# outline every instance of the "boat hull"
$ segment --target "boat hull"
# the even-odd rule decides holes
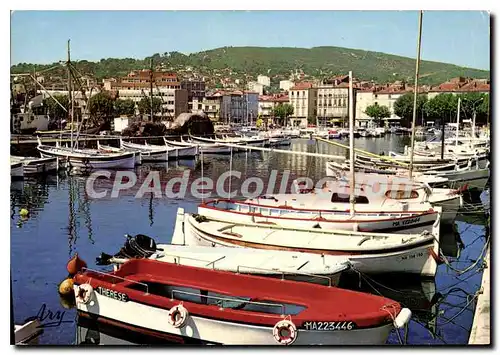
[[[259,208],[259,213],[254,213],[242,212],[230,209],[220,209],[201,204],[198,208],[198,213],[209,218],[234,222],[251,223],[269,223],[291,228],[317,228],[329,230],[341,230],[371,232],[380,232],[419,233],[431,230],[438,216],[437,212],[409,214],[403,218],[398,212],[386,213],[386,218],[382,219],[377,219],[377,213],[364,214],[369,218],[359,219],[360,214],[355,216],[356,219],[351,219],[348,212],[329,213],[324,211],[310,214],[289,212],[280,213],[279,215],[272,215],[273,211],[280,210],[276,208]]]
[[[151,331],[159,335],[163,334],[165,336],[172,335],[180,337],[187,337],[210,343],[229,345],[280,345],[274,340],[272,327],[247,324],[226,321],[219,319],[211,319],[194,315],[189,316],[185,326],[181,328],[175,328],[167,322],[169,310],[150,306],[132,301],[124,302],[93,292],[92,299],[88,304],[77,303],[77,308],[80,314],[87,314],[93,317],[98,317],[102,320],[114,320],[116,325],[127,329],[134,328],[138,332],[147,334]],[[392,324],[387,324],[376,327],[339,331],[323,331],[298,329],[298,335],[293,345],[371,345],[384,344],[393,328]],[[220,314],[224,318],[224,309],[220,308]],[[75,284],[75,293],[78,288]]]
[[[18,163],[14,164],[11,164],[11,178],[14,179],[22,179],[24,176],[24,168],[22,163]]]
[[[342,254],[348,258],[352,265],[353,270],[368,274],[401,273],[417,274],[426,277],[434,277],[436,273],[438,264],[435,256],[439,248],[438,242],[436,240],[404,250],[386,253],[382,252],[370,254],[361,254],[357,255],[348,253]],[[275,246],[256,242],[252,243],[238,244],[234,241],[229,239],[221,240],[190,225],[188,221],[184,221],[184,243],[187,245],[193,245],[217,247],[246,247],[259,249],[276,250],[284,250],[296,252],[314,253],[318,253],[318,250],[300,248],[291,246]]]

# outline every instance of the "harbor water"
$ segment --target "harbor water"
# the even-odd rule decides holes
[[[64,345],[87,343],[116,344],[140,343],[149,341],[118,331],[106,332],[94,324],[77,324],[76,311],[61,300],[57,290],[60,282],[67,277],[66,263],[76,252],[92,269],[105,270],[110,268],[95,266],[95,258],[102,252],[113,254],[124,244],[124,234],[145,234],[160,242],[169,242],[173,231],[177,208],[182,207],[188,212],[195,212],[200,199],[193,197],[189,190],[183,198],[157,196],[152,192],[137,195],[141,184],[122,191],[114,198],[111,193],[112,179],[102,178],[94,182],[95,191],[108,191],[104,198],[94,198],[88,194],[87,177],[59,175],[21,181],[11,181],[11,270],[14,322],[21,325],[28,317],[37,316],[45,326],[39,344]],[[428,344],[467,344],[474,315],[476,295],[481,283],[482,261],[478,260],[488,235],[486,218],[478,206],[489,205],[489,194],[487,190],[481,193],[465,194],[464,203],[470,207],[457,217],[454,227],[442,231],[442,248],[449,261],[440,265],[435,280],[407,277],[352,275],[342,278],[340,286],[386,296],[395,300],[412,310],[413,316],[407,330],[393,331],[388,340],[389,344],[423,345]],[[168,181],[188,173],[190,183],[203,175],[215,180],[230,169],[241,173],[241,178],[231,178],[231,189],[239,192],[245,177],[261,177],[267,190],[270,171],[277,171],[276,194],[285,173],[289,170],[288,188],[295,177],[307,177],[317,181],[325,176],[325,158],[309,157],[271,152],[252,152],[223,156],[204,156],[203,161],[197,160],[142,165],[135,170],[140,180],[151,171],[158,171],[163,190]],[[381,138],[357,138],[354,146],[379,154],[390,150],[402,151],[405,144],[409,144],[409,137],[388,135]],[[296,138],[290,147],[285,149],[347,156],[346,150],[325,143]],[[28,209],[29,215],[20,214],[21,209]],[[218,197],[214,191],[211,198]]]

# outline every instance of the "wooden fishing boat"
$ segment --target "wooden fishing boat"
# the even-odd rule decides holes
[[[57,157],[65,160],[70,167],[97,169],[115,169],[119,168],[132,169],[135,165],[135,157],[133,152],[119,153],[105,153],[98,150],[88,149],[74,149],[63,147],[56,147],[44,145],[39,141],[38,149],[43,157]]]
[[[18,163],[22,163],[24,167],[24,175],[29,175],[46,174],[58,171],[58,161],[57,157],[45,158],[28,157],[16,156],[11,156],[11,162]]]
[[[366,191],[372,195],[377,195],[380,197],[385,197],[403,202],[429,202],[434,207],[442,207],[443,211],[441,223],[453,223],[457,213],[463,204],[462,194],[461,190],[446,188],[433,188],[427,183],[423,182],[419,182],[416,176],[414,181],[405,176],[370,173],[363,173],[357,172],[355,175],[356,186]],[[330,176],[340,182],[349,182],[348,171],[342,170],[338,164],[337,167]]]
[[[149,148],[144,145],[127,142],[125,142],[120,138],[120,146],[123,150],[134,151],[141,151],[141,160],[146,162],[147,161],[169,161],[169,154],[167,146],[158,148],[150,147]]]
[[[142,155],[140,150],[136,150],[130,149],[126,150],[107,145],[102,145],[98,140],[97,142],[98,150],[106,152],[114,152],[118,153],[123,152],[134,152],[135,156],[135,165],[141,165],[142,163]]]
[[[205,154],[230,154],[231,148],[224,145],[218,144],[201,143],[195,142],[197,143],[184,141],[181,136],[181,141],[176,141],[168,140],[164,138],[166,145],[172,147],[193,147],[197,150],[197,154],[201,154],[202,151],[204,155]]]
[[[439,216],[437,212],[430,203],[404,202],[396,201],[386,197],[372,196],[356,187],[356,205],[354,213],[350,211],[349,194],[341,193],[342,189],[313,189],[305,193],[265,195],[245,200],[216,199],[204,202],[198,206],[198,213],[208,217],[233,222],[272,223],[286,227],[317,228],[335,230],[344,230],[370,232],[388,232],[419,233],[429,229]]]
[[[196,147],[174,147],[166,145],[165,146],[151,145],[146,142],[145,145],[148,148],[152,148],[156,150],[160,150],[166,147],[167,149],[168,155],[168,159],[170,160],[189,159],[195,158],[197,154],[197,150]]]
[[[378,296],[309,283],[255,276],[142,259],[134,259],[126,262],[117,271],[105,273],[88,269],[81,270],[74,278],[74,291],[79,316],[91,318],[101,323],[114,325],[141,333],[152,334],[168,338],[195,339],[201,342],[229,345],[296,345],[384,344],[393,327],[405,327],[411,316],[411,311],[402,308],[397,302]]]
[[[300,252],[324,255],[341,255],[347,257],[355,269],[368,274],[391,273],[407,273],[416,274],[426,277],[434,277],[440,260],[439,239],[440,222],[438,218],[432,228],[432,232],[425,232],[418,234],[390,234],[354,232],[338,230],[334,231],[311,228],[289,228],[271,224],[251,223],[237,223],[218,220],[200,215],[189,215],[179,208],[172,244],[178,244],[220,247],[233,247]]]
[[[24,176],[24,168],[23,163],[19,162],[15,162],[11,161],[11,178],[14,179],[22,179]]]
[[[350,264],[347,258],[340,256],[310,254],[284,251],[264,250],[245,248],[216,248],[201,246],[162,244],[158,244],[150,237],[143,235],[131,236],[127,235],[127,240],[119,252],[112,255],[102,253],[97,259],[97,265],[120,265],[133,258],[146,258],[164,262],[240,273],[283,278],[292,280],[313,282],[328,285],[338,285],[341,274],[350,268]]]

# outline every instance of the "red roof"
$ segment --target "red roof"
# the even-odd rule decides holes
[[[475,79],[458,77],[450,80],[437,86],[431,88],[429,91],[434,92],[490,92],[490,84],[489,80],[485,79]]]
[[[290,89],[290,91],[293,90],[305,90],[309,89],[313,87],[313,83],[309,82],[298,82],[300,83],[295,83],[295,86]]]

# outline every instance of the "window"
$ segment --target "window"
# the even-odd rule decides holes
[[[343,194],[333,193],[332,195],[331,202],[335,202],[348,203],[350,202],[350,195],[348,194]],[[355,203],[358,204],[368,204],[369,202],[366,196],[355,196]]]
[[[377,100],[378,97],[378,94],[374,94],[374,96]]]
[[[417,191],[413,190],[411,192],[407,190],[390,190],[385,193],[386,198],[397,199],[417,198],[419,197],[419,193]]]

